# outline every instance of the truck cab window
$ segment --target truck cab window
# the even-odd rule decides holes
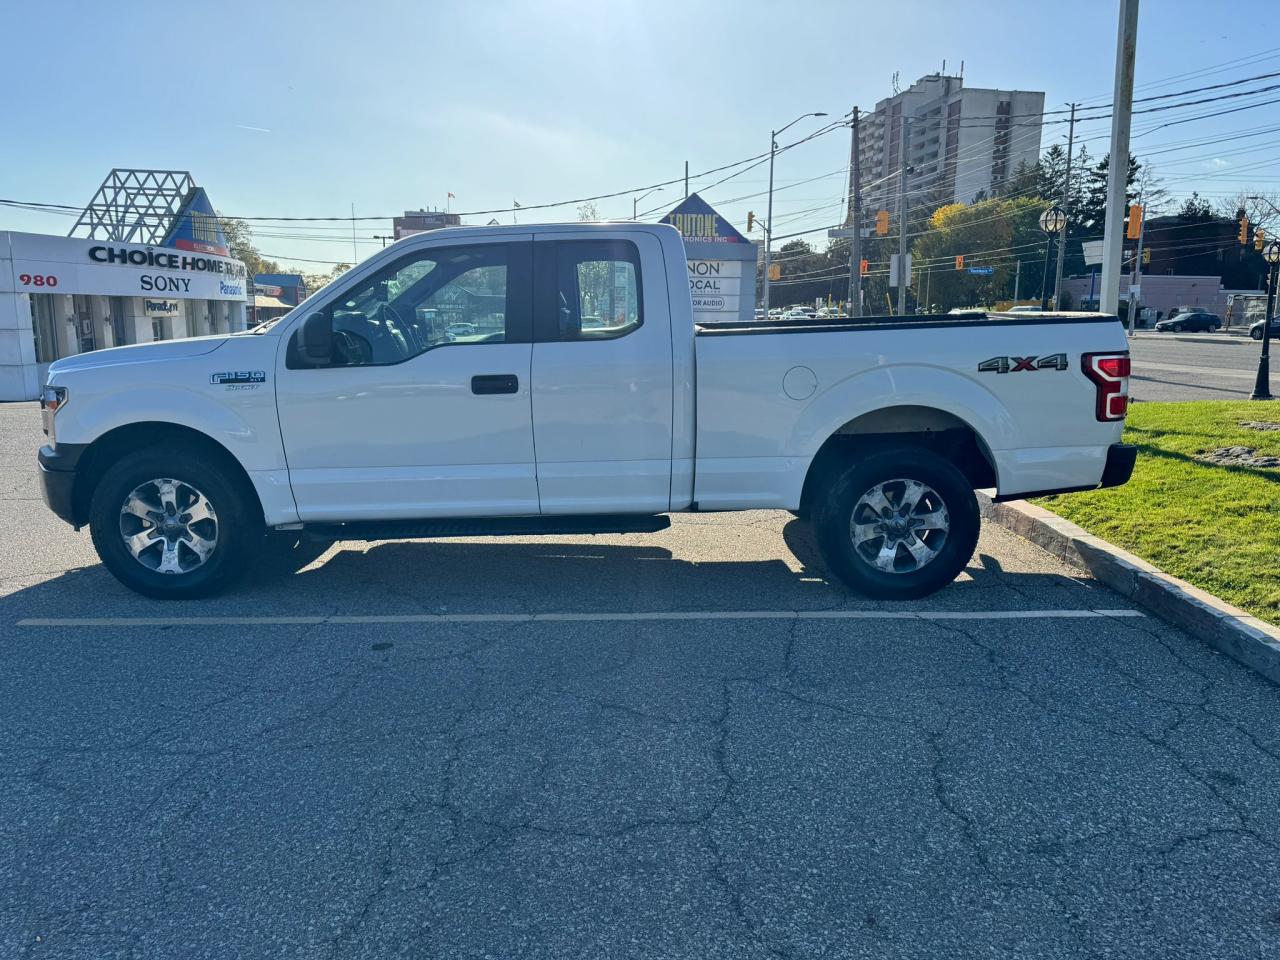
[[[626,335],[641,326],[643,317],[641,297],[639,255],[634,244],[624,241],[567,241],[557,244],[558,338],[563,341],[613,339]]]
[[[500,343],[507,341],[507,277],[509,244],[487,245],[430,249],[413,254],[347,290],[327,308],[333,333],[333,366],[389,365],[399,363],[444,345]]]

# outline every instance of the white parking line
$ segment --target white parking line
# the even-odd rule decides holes
[[[784,610],[488,613],[377,615],[249,616],[180,616],[69,618],[27,618],[17,621],[17,627],[108,627],[334,625],[581,622],[727,620],[1019,620],[1101,618],[1142,618],[1144,614],[1134,609],[1060,609],[1052,610],[927,611],[881,610]]]

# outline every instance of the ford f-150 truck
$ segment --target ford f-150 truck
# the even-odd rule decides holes
[[[646,532],[664,528],[671,512],[785,509],[809,519],[831,571],[862,594],[883,598],[918,598],[953,580],[972,556],[980,527],[974,489],[993,487],[1000,499],[1121,484],[1133,470],[1134,448],[1119,443],[1127,402],[1129,362],[1125,335],[1115,317],[1088,314],[903,316],[865,319],[805,318],[695,326],[681,236],[670,226],[628,223],[445,229],[400,240],[325,287],[282,318],[247,332],[102,350],[60,360],[51,367],[41,402],[48,441],[38,456],[47,505],[78,529],[87,524],[103,564],[124,584],[151,597],[192,597],[221,589],[273,542],[540,533]]]

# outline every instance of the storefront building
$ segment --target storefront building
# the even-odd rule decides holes
[[[178,241],[169,246],[134,244],[102,240],[0,231],[0,400],[36,399],[51,361],[97,349],[245,330],[248,287],[245,266],[241,261],[209,251],[213,245]]]
[[[253,279],[253,310],[249,320],[250,325],[254,326],[283,315],[289,312],[306,298],[307,292],[304,278],[297,274],[256,274]]]

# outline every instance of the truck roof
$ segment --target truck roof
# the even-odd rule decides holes
[[[594,230],[614,232],[651,232],[656,229],[677,232],[672,225],[624,220],[615,221],[529,223],[484,225],[480,224],[451,226],[412,234],[400,239],[396,243],[415,238],[429,237],[464,237],[481,232],[489,234],[568,233],[578,233]]]

